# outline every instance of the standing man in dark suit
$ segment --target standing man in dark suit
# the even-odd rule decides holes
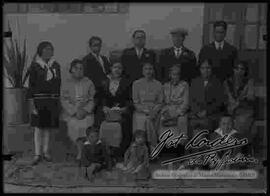
[[[207,45],[202,48],[199,54],[199,65],[203,60],[207,59],[211,59],[213,63],[213,67],[212,71],[214,75],[223,82],[223,81],[233,73],[233,66],[236,59],[238,58],[237,51],[236,47],[233,46],[224,40],[226,35],[227,27],[227,23],[223,21],[216,21],[214,24],[214,37],[215,41]]]
[[[155,67],[156,61],[156,56],[154,52],[154,51],[145,48],[146,39],[146,35],[145,31],[141,30],[135,30],[132,36],[133,40],[134,47],[130,48],[124,49],[121,59],[122,64],[124,67],[124,72],[131,82],[132,82],[142,77],[143,77],[142,72],[142,65],[147,62],[153,64]]]
[[[169,69],[171,66],[179,64],[181,67],[181,79],[188,81],[186,82],[190,82],[192,78],[196,77],[198,71],[196,67],[196,57],[194,52],[183,45],[185,38],[188,34],[187,30],[186,30],[182,28],[177,28],[175,29],[174,29],[170,32],[172,37],[173,47],[167,48],[161,51],[161,53],[159,61],[159,69],[158,79],[162,81],[163,82],[167,82],[169,79]]]
[[[100,54],[101,49],[102,45],[102,40],[101,38],[96,36],[92,36],[89,41],[89,43],[90,53],[83,58],[84,71],[84,75],[94,82],[94,84],[96,89],[95,102],[96,107],[94,111],[95,115],[95,121],[94,125],[98,127],[99,127],[101,122],[100,121],[102,120],[100,116],[101,111],[100,104],[101,106],[100,98],[100,94],[102,86],[102,81],[106,80],[107,78],[107,74],[108,74],[110,70],[110,65],[111,67],[109,60],[104,56]]]

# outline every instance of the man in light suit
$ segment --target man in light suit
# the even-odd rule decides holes
[[[102,81],[104,81],[107,77],[108,72],[109,74],[111,64],[110,63],[106,56],[100,54],[101,49],[102,45],[102,40],[101,38],[96,36],[92,36],[89,41],[89,43],[90,53],[83,58],[84,71],[84,75],[87,77],[94,83],[96,91],[95,100],[95,104],[96,106],[94,110],[95,116],[95,121],[94,125],[98,127],[100,126],[102,117],[100,115],[102,114],[100,106],[101,104],[100,99],[101,101],[100,94],[102,86]]]
[[[133,40],[134,47],[125,49],[124,50],[122,54],[121,59],[122,64],[124,67],[124,72],[130,81],[132,82],[142,77],[142,65],[147,62],[153,64],[155,67],[156,61],[156,57],[155,53],[151,50],[145,48],[146,40],[146,33],[142,30],[135,30],[132,36]]]
[[[203,60],[207,59],[211,59],[213,63],[213,68],[212,70],[214,75],[222,82],[233,73],[233,68],[234,64],[238,57],[236,47],[235,47],[224,40],[226,35],[227,27],[227,23],[223,21],[216,21],[214,24],[214,39],[216,40],[209,44],[202,47],[199,54],[199,65]]]

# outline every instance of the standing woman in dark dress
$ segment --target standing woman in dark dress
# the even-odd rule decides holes
[[[30,67],[29,84],[29,91],[31,102],[30,102],[33,109],[31,115],[31,124],[34,128],[34,134],[35,156],[32,165],[38,164],[42,159],[42,150],[43,152],[43,158],[47,161],[52,161],[49,151],[50,132],[59,126],[59,113],[60,107],[59,98],[61,81],[60,66],[53,58],[53,54],[54,50],[53,46],[50,42],[44,41],[38,45],[36,57],[33,61]]]
[[[131,94],[130,81],[123,76],[123,65],[117,61],[113,63],[111,69],[111,73],[109,74],[107,79],[102,82],[102,89],[101,93],[103,109],[103,117],[105,117],[105,114],[114,107],[119,107],[121,115],[121,121],[120,121],[122,133],[122,139],[120,143],[120,150],[119,154],[122,158],[132,139],[131,122]]]

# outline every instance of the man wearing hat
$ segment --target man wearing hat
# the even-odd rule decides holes
[[[159,72],[158,79],[162,81],[163,82],[167,82],[169,79],[169,68],[173,65],[179,64],[181,67],[181,79],[183,79],[190,83],[191,79],[197,76],[198,71],[196,67],[196,57],[194,52],[183,45],[185,38],[188,34],[187,30],[182,28],[175,28],[177,29],[173,29],[170,33],[172,38],[173,46],[169,48],[167,48],[161,51],[161,54],[159,60]]]

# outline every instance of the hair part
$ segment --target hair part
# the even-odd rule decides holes
[[[146,38],[146,32],[145,31],[141,29],[138,29],[134,31],[132,35],[133,38],[135,38],[136,33],[143,33]]]
[[[199,64],[199,68],[201,68],[201,67],[206,61],[208,64],[208,66],[209,64],[212,69],[213,64],[212,60],[208,58],[207,59],[203,59]]]
[[[98,134],[99,133],[97,128],[92,126],[91,126],[87,128],[86,131],[86,136],[88,136],[92,133],[97,133]]]
[[[249,69],[248,62],[243,60],[237,60],[234,64],[234,69],[237,68],[238,65],[242,65],[244,67],[245,71],[245,76],[246,78],[249,74]]]
[[[51,50],[54,50],[54,48],[51,42],[47,41],[43,41],[39,43],[37,49],[37,54],[40,56],[42,56],[43,49],[47,47],[48,46],[49,46],[53,49]]]
[[[213,26],[214,26],[214,30],[216,27],[222,26],[226,32],[227,28],[227,23],[224,21],[216,21]]]
[[[71,61],[73,62],[70,63],[70,67],[69,72],[72,73],[72,71],[73,67],[74,67],[78,64],[82,64],[83,66],[83,61],[79,59],[75,59]]]
[[[89,40],[89,43],[88,41],[90,48],[92,44],[92,43],[96,40],[100,42],[101,45],[102,43],[102,39],[100,37],[96,36],[92,36]]]

